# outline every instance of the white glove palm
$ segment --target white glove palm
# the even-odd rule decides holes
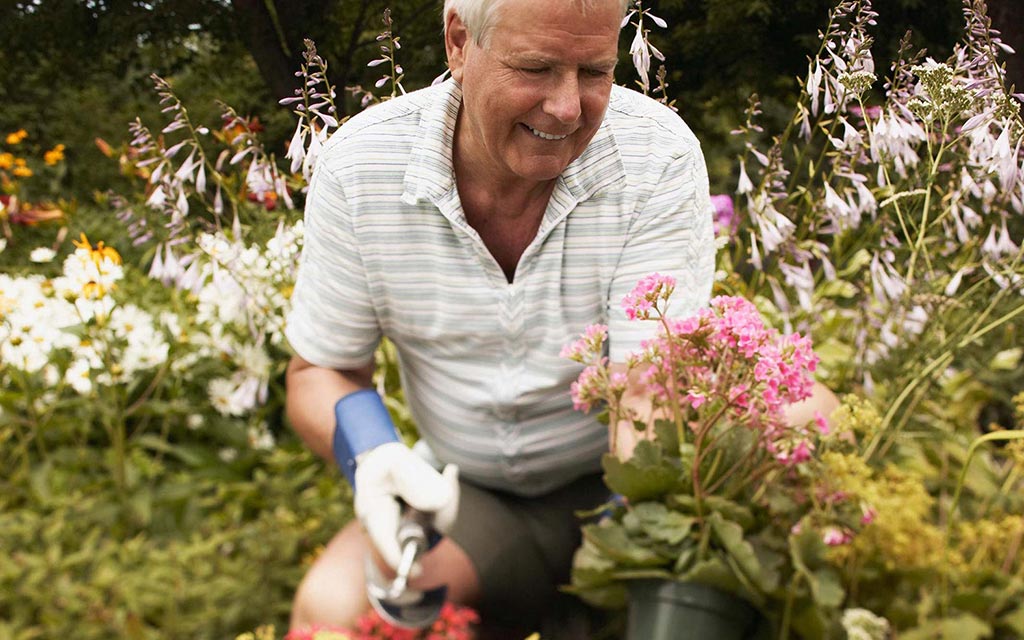
[[[434,514],[434,527],[443,535],[450,530],[457,514],[459,497],[458,470],[457,465],[447,465],[441,474],[405,445],[397,442],[381,445],[358,457],[355,475],[356,490],[354,504],[356,514],[374,545],[386,563],[394,569],[398,567],[401,557],[397,536],[401,510],[398,497],[415,510]]]

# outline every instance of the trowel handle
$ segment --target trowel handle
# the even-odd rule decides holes
[[[398,594],[404,592],[414,563],[419,556],[430,547],[429,533],[435,533],[432,526],[433,514],[416,510],[403,503],[402,508],[402,515],[397,534],[398,540],[402,553],[399,564],[396,570],[396,577],[389,589],[390,594]]]
[[[419,547],[418,554],[433,548],[440,540],[442,536],[434,526],[434,513],[416,510],[403,501],[399,499],[402,511],[397,533],[399,547],[404,550],[409,542],[416,542]]]

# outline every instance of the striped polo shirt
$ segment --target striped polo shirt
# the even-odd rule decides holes
[[[558,355],[590,323],[609,324],[609,358],[620,362],[655,330],[655,322],[628,322],[619,303],[643,276],[656,271],[678,279],[671,314],[685,317],[708,302],[713,277],[714,247],[706,168],[696,137],[675,113],[655,101],[623,87],[613,87],[605,119],[586,150],[559,177],[534,240],[523,252],[511,284],[461,210],[452,162],[454,129],[461,100],[460,85],[451,80],[366,109],[343,125],[326,143],[310,184],[305,213],[305,245],[285,335],[297,354],[314,365],[341,370],[368,365],[382,335],[395,343],[409,407],[422,436],[442,463],[458,463],[463,477],[478,484],[529,496],[545,493],[599,468],[600,455],[608,450],[608,429],[593,416],[573,410],[569,389],[582,367]]]

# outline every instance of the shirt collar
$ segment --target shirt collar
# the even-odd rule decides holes
[[[456,121],[462,100],[461,86],[451,78],[436,88],[438,95],[429,101],[423,113],[420,125],[422,133],[411,155],[404,182],[403,201],[412,204],[422,199],[436,203],[455,186],[452,153]],[[584,152],[565,169],[559,179],[559,186],[565,188],[576,202],[583,201],[601,190],[623,185],[626,179],[623,162],[610,123],[606,117]]]

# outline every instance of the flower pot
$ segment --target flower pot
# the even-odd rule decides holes
[[[746,640],[754,636],[759,617],[757,610],[743,599],[703,584],[662,580],[636,580],[629,583],[629,607],[626,640]]]

